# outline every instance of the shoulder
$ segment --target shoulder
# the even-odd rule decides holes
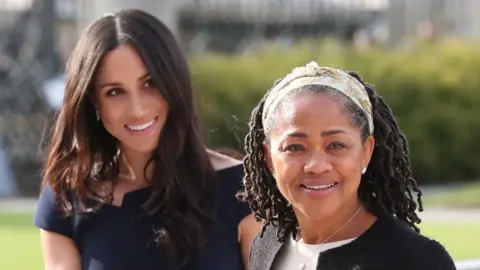
[[[72,219],[66,216],[60,204],[54,191],[51,186],[47,183],[41,192],[37,204],[37,208],[34,217],[34,225],[43,230],[60,234],[67,237],[72,238],[73,236]]]
[[[231,157],[211,150],[207,150],[211,163],[213,167],[216,171],[221,171],[228,168],[238,166],[242,164],[242,161]]]
[[[263,234],[261,233],[257,234],[257,235],[253,241],[249,256],[249,269],[270,269],[271,265],[275,258],[278,253],[284,244],[284,241],[279,241],[277,235],[278,229],[274,226],[268,225],[263,228],[264,229]]]
[[[243,161],[224,155],[220,153],[209,150],[207,150],[211,163],[217,174],[217,175],[221,182],[222,189],[227,188],[225,189],[233,190],[235,194],[241,189],[244,172]]]
[[[236,230],[240,222],[251,213],[249,206],[245,203],[238,200],[236,196],[238,192],[242,190],[243,184],[244,169],[242,161],[224,155],[210,150],[207,150],[213,166],[216,171],[219,182],[220,195],[220,201],[219,205],[220,209],[223,209],[224,216],[229,218]]]
[[[390,226],[384,233],[388,234],[384,238],[388,243],[385,242],[385,246],[395,245],[395,249],[400,253],[399,255],[404,258],[407,265],[405,268],[410,270],[423,269],[427,270],[434,269],[445,270],[456,269],[453,260],[443,245],[436,241],[419,233],[418,233],[401,221],[393,219],[393,226]]]
[[[271,252],[276,252],[284,245],[285,239],[283,241],[279,241],[278,235],[278,230],[276,226],[269,224],[271,225],[262,226],[259,231],[254,238],[251,249],[251,254],[254,255],[263,254]]]
[[[431,269],[440,270],[452,270],[456,269],[454,262],[450,255],[447,251],[443,245],[436,241],[423,236],[422,235],[415,245],[415,249],[411,257],[409,265],[407,269],[423,269],[427,270]]]

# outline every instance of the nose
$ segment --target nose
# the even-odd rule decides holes
[[[305,163],[304,169],[305,173],[312,174],[321,174],[332,170],[332,165],[330,160],[328,156],[324,151],[318,150],[312,150]]]
[[[129,108],[127,108],[130,112],[131,116],[135,118],[141,118],[146,114],[148,107],[148,100],[139,93],[135,93],[131,95],[131,96],[129,104]]]

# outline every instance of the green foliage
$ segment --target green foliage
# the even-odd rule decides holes
[[[359,51],[332,41],[320,43],[311,42],[299,45],[295,48],[286,50],[268,46],[263,50],[245,55],[234,56],[228,55],[203,55],[192,57],[190,61],[206,138],[209,144],[216,147],[230,147],[242,151],[244,138],[248,128],[247,123],[252,109],[277,78],[285,75],[294,67],[314,60],[322,65],[340,67],[344,69],[356,71],[368,82],[374,85],[379,93],[384,97],[398,119],[401,127],[410,142],[411,158],[415,175],[422,183],[436,183],[458,179],[472,179],[480,177],[480,144],[477,140],[480,136],[480,47],[456,42],[446,42],[434,45],[420,45],[408,50],[397,51],[375,48]]]

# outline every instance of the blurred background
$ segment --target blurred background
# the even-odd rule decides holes
[[[63,72],[64,64],[79,34],[91,21],[105,13],[132,7],[144,9],[157,16],[172,29],[189,58],[205,137],[209,145],[217,149],[229,149],[241,152],[251,110],[275,80],[290,71],[293,67],[314,60],[322,64],[358,71],[366,81],[373,84],[391,107],[409,141],[414,175],[424,191],[425,211],[421,213],[423,233],[442,243],[458,263],[460,269],[480,269],[480,247],[480,137],[480,25],[480,0],[175,0],[0,0],[0,255],[0,269],[43,269],[37,231],[31,224],[39,189],[39,177],[45,154],[42,138],[47,138],[52,117],[62,103],[64,86]]]

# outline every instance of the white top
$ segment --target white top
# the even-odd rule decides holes
[[[323,244],[318,244],[314,245],[310,244],[305,244],[302,239],[297,242],[292,237],[288,237],[288,240],[283,246],[279,252],[273,264],[273,270],[316,270],[317,263],[318,257],[321,252],[341,246],[350,243],[357,238],[352,238],[340,241]],[[303,263],[305,265],[302,269]]]

